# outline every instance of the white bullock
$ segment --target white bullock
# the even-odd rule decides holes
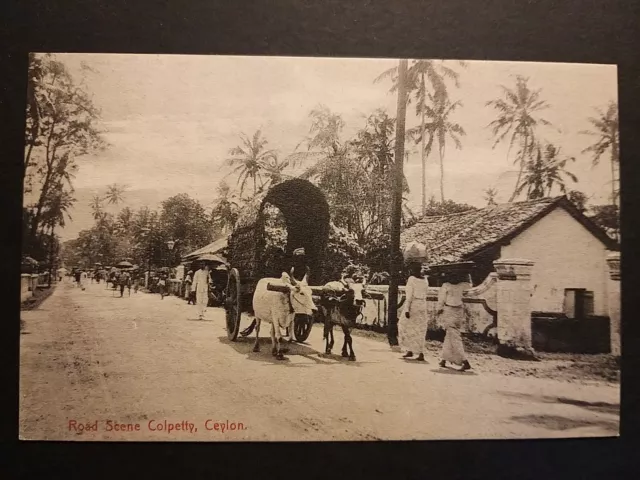
[[[288,277],[285,273],[282,278],[263,278],[257,284],[253,298],[253,307],[255,319],[251,326],[242,333],[245,336],[251,333],[254,325],[257,333],[253,351],[259,352],[259,334],[261,321],[271,323],[272,354],[279,360],[284,359],[281,343],[283,329],[289,329],[291,337],[293,333],[293,321],[296,314],[312,315],[316,307],[313,302],[311,289],[305,283],[299,282],[293,284],[288,282]],[[289,286],[290,294],[267,290],[268,283]]]

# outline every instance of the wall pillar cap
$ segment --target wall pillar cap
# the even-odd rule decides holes
[[[620,252],[618,251],[607,251],[607,253],[606,257],[607,261],[619,261],[620,259]]]
[[[534,262],[526,259],[512,258],[502,259],[502,258],[492,262],[495,265],[506,265],[529,266],[533,266]]]

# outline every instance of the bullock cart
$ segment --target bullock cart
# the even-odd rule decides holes
[[[240,331],[240,325],[243,312],[252,313],[252,298],[259,280],[266,277],[279,278],[284,270],[289,271],[294,250],[301,247],[305,249],[307,264],[310,268],[309,285],[320,284],[323,280],[323,258],[329,235],[330,225],[329,206],[323,193],[310,182],[300,179],[293,179],[275,185],[263,196],[258,198],[243,212],[228,239],[227,257],[229,270],[224,302],[226,314],[226,326],[228,338],[232,341],[236,340]],[[265,213],[268,206],[275,207],[281,212],[286,228],[286,239],[283,247],[277,248],[268,242],[277,234],[269,223],[269,216]],[[314,318],[304,315],[295,315],[293,337],[299,342],[305,341],[309,336]],[[312,287],[314,293],[319,293],[318,287]]]

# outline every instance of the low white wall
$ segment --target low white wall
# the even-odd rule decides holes
[[[31,278],[31,274],[21,274],[21,282],[20,299],[21,303],[31,297],[34,293],[30,290]]]

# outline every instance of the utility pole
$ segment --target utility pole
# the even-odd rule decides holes
[[[405,127],[407,96],[406,83],[408,60],[399,60],[398,75],[398,92],[396,126],[396,136],[395,145],[393,195],[391,233],[390,252],[390,274],[388,316],[388,341],[391,346],[398,346],[398,317],[397,313],[398,297],[399,273],[401,265],[400,246],[400,237],[402,206],[403,168],[405,135]]]

